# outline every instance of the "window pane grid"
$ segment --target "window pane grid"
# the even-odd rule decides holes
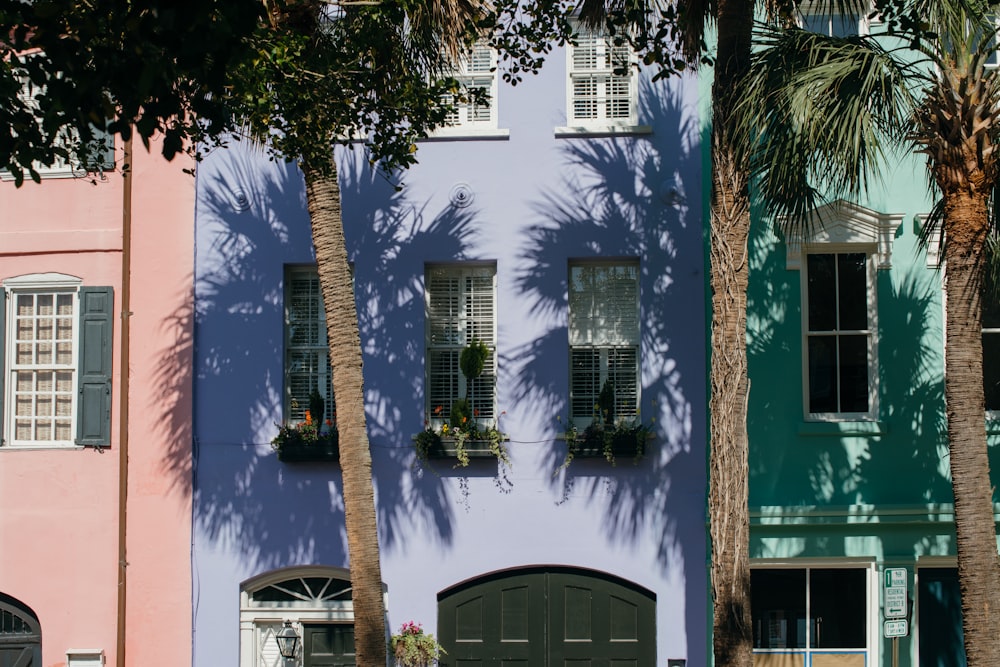
[[[284,408],[284,419],[291,423],[303,421],[310,404],[310,395],[315,389],[325,401],[323,420],[332,420],[336,412],[332,384],[332,377],[326,333],[325,314],[318,275],[314,269],[295,269],[289,271],[286,280],[286,299],[285,322],[286,333],[285,376],[286,404]]]
[[[578,37],[578,43],[571,47],[570,72],[571,103],[570,109],[573,120],[613,120],[630,121],[633,115],[635,93],[633,73],[631,67],[631,51],[627,45],[615,46],[611,37],[585,32]],[[619,74],[615,71],[625,70],[625,74]]]
[[[808,409],[811,414],[838,413],[866,413],[870,411],[870,363],[874,341],[869,314],[869,257],[864,253],[816,253],[807,256],[807,325],[806,346],[808,358]]]
[[[10,370],[12,382],[13,443],[70,443],[74,437],[72,429],[75,393],[76,357],[75,344],[76,292],[53,292],[31,293],[22,292],[14,294],[13,320],[12,324],[14,352]]]
[[[596,416],[598,399],[605,382],[610,381],[614,389],[614,416],[616,421],[637,417],[639,402],[639,302],[638,265],[634,263],[611,264],[610,263],[572,264],[569,271],[568,320],[570,351],[570,418],[588,421]]]
[[[427,387],[428,415],[436,419],[448,419],[451,406],[457,399],[468,398],[481,420],[495,418],[496,340],[495,268],[435,267],[427,270],[427,332],[428,337],[427,360],[428,383]],[[473,340],[479,340],[490,349],[482,374],[468,384],[460,369],[461,350]]]
[[[471,52],[451,75],[465,91],[465,95],[447,94],[442,96],[441,103],[449,105],[454,105],[454,109],[446,116],[446,125],[457,126],[476,125],[491,126],[495,121],[494,113],[496,92],[495,88],[496,76],[495,72],[496,60],[495,52],[485,43],[479,43],[474,46]],[[489,96],[486,102],[477,103],[469,97],[474,91],[484,91]],[[465,101],[461,101],[460,97],[466,97]]]

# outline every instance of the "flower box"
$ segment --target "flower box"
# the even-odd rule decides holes
[[[307,443],[303,442],[287,442],[277,449],[278,460],[284,462],[330,462],[335,463],[339,462],[339,447],[337,441],[325,440]]]
[[[604,458],[613,465],[618,461],[629,459],[636,461],[645,455],[647,442],[653,436],[650,428],[640,425],[620,425],[606,428],[600,425],[591,425],[581,433],[567,434],[568,446],[567,456],[564,466],[575,458]]]
[[[434,459],[457,458],[458,456],[456,439],[449,437],[441,437],[438,443],[434,444],[428,449],[427,456]],[[496,455],[490,448],[491,441],[480,439],[474,440],[466,440],[464,444],[464,449],[469,458],[481,458],[496,457]]]

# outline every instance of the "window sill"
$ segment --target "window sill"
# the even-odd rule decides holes
[[[88,447],[71,443],[66,444],[52,443],[47,443],[45,444],[7,444],[0,447],[0,452],[7,451],[40,451],[63,450],[83,450]]]
[[[849,436],[868,437],[880,437],[888,434],[888,427],[883,422],[872,420],[851,420],[849,421],[805,421],[800,424],[798,431],[798,436],[839,437]]]
[[[36,169],[41,180],[64,179],[79,178],[86,175],[86,171],[82,170],[77,170],[67,167],[65,168]],[[9,182],[15,181],[14,175],[6,169],[0,171],[0,181]],[[31,175],[26,171],[24,175],[25,182],[31,181]]]
[[[447,128],[435,130],[432,134],[420,140],[433,142],[438,141],[466,141],[489,140],[505,140],[509,139],[510,133],[509,129],[455,127],[457,128]]]
[[[635,136],[649,135],[653,133],[651,125],[606,125],[595,124],[593,125],[569,126],[556,127],[554,133],[557,138],[577,137]]]

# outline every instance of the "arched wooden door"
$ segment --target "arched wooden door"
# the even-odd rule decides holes
[[[438,597],[438,639],[448,653],[440,662],[443,667],[654,667],[656,654],[655,637],[655,596],[652,592],[610,575],[583,569],[546,567],[499,572],[464,583],[442,592]]]
[[[0,593],[0,667],[41,667],[41,638],[40,627],[37,618],[29,608],[13,598]]]

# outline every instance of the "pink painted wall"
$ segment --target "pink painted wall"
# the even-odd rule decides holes
[[[170,163],[139,148],[134,163],[129,452],[127,665],[190,665],[190,453],[190,327],[194,178],[182,173],[182,159]],[[21,450],[0,448],[0,591],[32,607],[41,623],[44,666],[62,667],[68,649],[104,649],[108,666],[116,663],[119,462],[122,371],[122,319],[114,318],[112,447],[101,452],[90,449]],[[113,285],[116,315],[122,311],[122,240],[123,176],[118,170],[94,182],[88,179],[49,179],[15,188],[13,182],[0,182],[0,279],[31,273],[56,272],[80,277],[85,285]]]

